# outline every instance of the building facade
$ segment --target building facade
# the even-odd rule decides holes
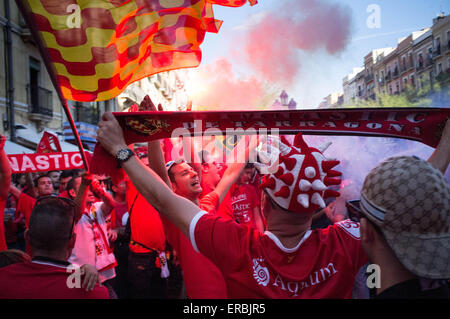
[[[447,85],[449,80],[450,74],[450,15],[445,16],[441,15],[433,20],[432,34],[433,52],[433,62],[435,67],[434,70],[437,79]]]
[[[57,134],[64,151],[74,151],[78,149],[66,115],[35,42],[14,0],[4,0],[0,5],[0,24],[3,32],[0,32],[0,61],[5,61],[0,72],[0,113],[2,120],[0,124],[0,134],[8,136],[7,153],[15,153],[27,150],[34,152],[44,131],[51,131]],[[120,111],[124,110],[133,103],[139,103],[146,94],[150,95],[156,104],[160,103],[168,110],[176,110],[184,107],[189,104],[183,86],[186,70],[178,70],[155,75],[132,84],[119,96],[111,100],[98,102],[82,102],[68,101],[70,113],[78,129],[81,140],[85,149],[92,150],[94,145],[97,126],[102,114],[107,111]]]
[[[449,99],[450,77],[450,15],[439,14],[433,21],[432,26],[412,33],[405,37],[398,40],[396,47],[390,47],[372,50],[363,58],[364,68],[355,68],[342,80],[343,92],[343,105],[356,105],[359,100],[376,100],[378,96],[386,94],[392,95],[400,94],[410,88],[417,90],[433,90],[436,83],[441,84],[441,96],[432,100],[438,104],[447,103]],[[328,105],[325,98],[320,107]]]

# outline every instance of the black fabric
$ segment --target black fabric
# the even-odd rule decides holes
[[[157,267],[156,262],[158,255],[157,250],[149,253],[136,253],[130,252],[128,262],[128,298],[133,299],[163,299],[167,298],[167,288],[168,280],[165,278],[161,278],[161,269]]]
[[[448,299],[450,298],[448,286],[446,283],[442,283],[439,288],[431,289],[426,290],[421,287],[419,279],[413,279],[395,285],[385,290],[379,294],[375,295],[373,299]]]

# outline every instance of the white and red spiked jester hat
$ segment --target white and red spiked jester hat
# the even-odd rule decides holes
[[[310,147],[305,142],[301,133],[295,136],[293,145],[291,145],[283,135],[280,139],[271,137],[272,143],[267,145],[268,152],[264,151],[260,147],[256,150],[261,161],[268,164],[255,163],[255,166],[264,177],[260,187],[265,190],[276,203],[283,208],[289,211],[297,213],[310,213],[326,206],[324,199],[330,197],[338,197],[340,193],[326,188],[331,185],[339,185],[341,181],[340,177],[341,173],[331,169],[340,163],[335,160],[328,160],[322,153],[328,148],[331,142],[325,144],[316,148]]]

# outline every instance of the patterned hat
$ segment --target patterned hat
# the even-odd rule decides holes
[[[361,208],[364,215],[380,228],[385,237],[387,242],[403,265],[413,273],[422,277],[434,279],[450,278],[450,188],[440,171],[427,162],[419,158],[402,156],[389,158],[371,171],[365,179],[361,193]]]
[[[339,161],[329,160],[324,157],[323,153],[327,147],[332,143],[327,143],[317,148],[309,147],[303,139],[302,134],[300,133],[295,136],[293,145],[291,145],[283,135],[280,139],[273,137],[268,137],[267,152],[257,148],[259,159],[268,164],[254,163],[260,174],[265,174],[260,187],[266,190],[269,196],[280,206],[289,211],[297,213],[310,213],[326,206],[324,198],[331,197],[338,197],[340,193],[326,188],[330,185],[339,185],[342,179],[338,178],[342,173],[332,170],[333,167],[339,164]]]

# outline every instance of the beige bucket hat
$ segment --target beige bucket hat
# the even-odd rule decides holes
[[[389,158],[371,171],[365,179],[361,193],[361,210],[369,219],[379,227],[393,251],[404,266],[413,273],[422,277],[434,279],[450,278],[450,188],[441,172],[425,161],[416,157],[409,157],[404,156]]]

